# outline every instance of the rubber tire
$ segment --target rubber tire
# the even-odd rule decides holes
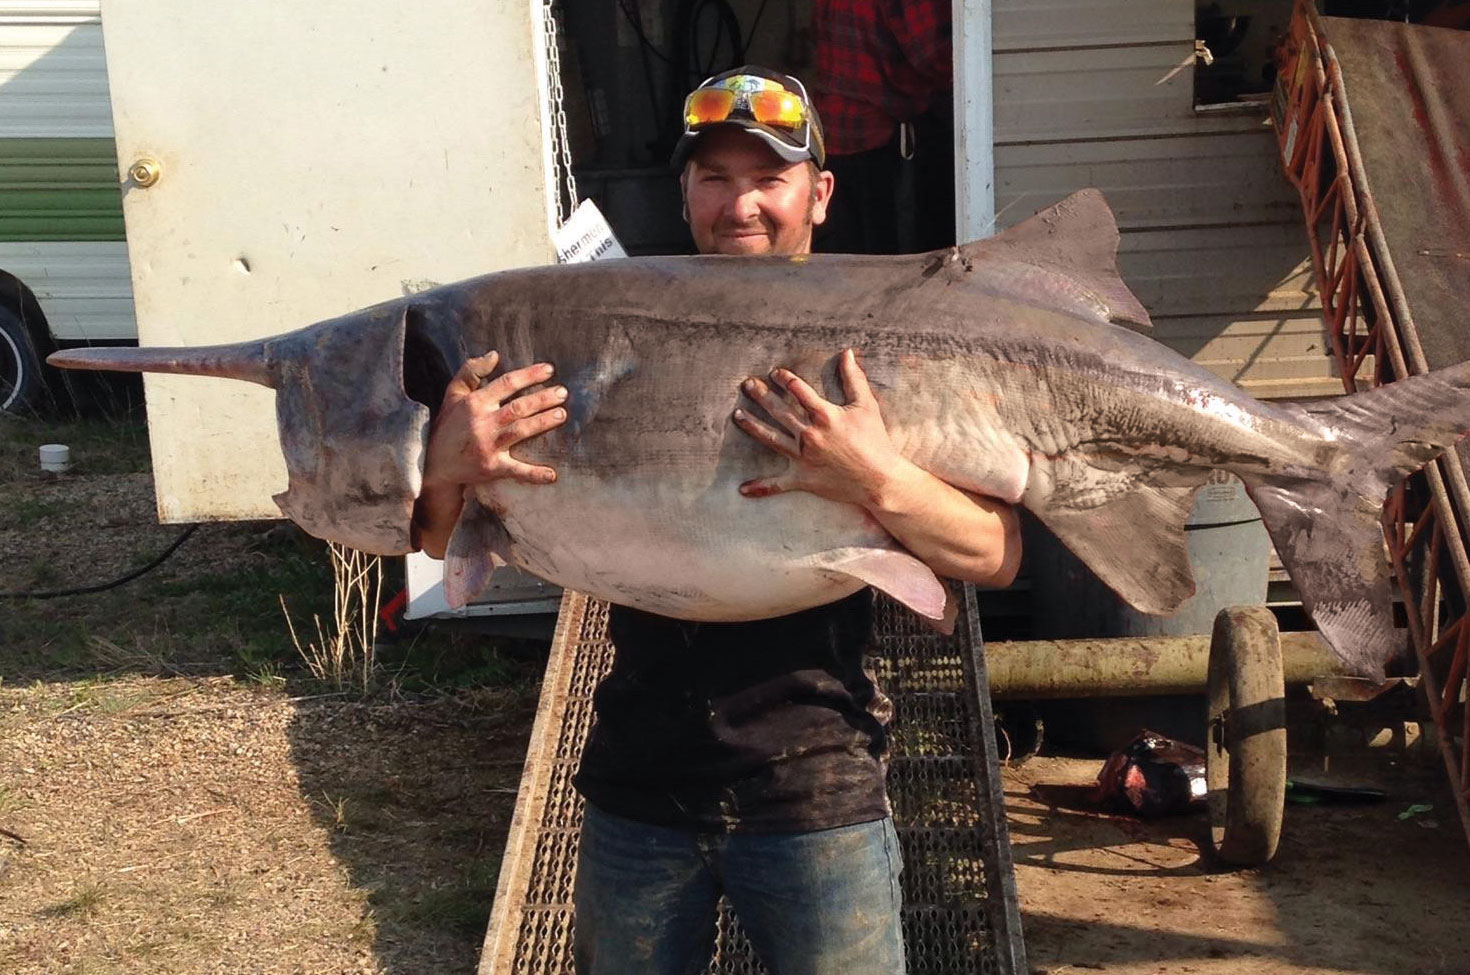
[[[1222,609],[1215,619],[1208,666],[1207,689],[1206,776],[1212,845],[1220,861],[1250,868],[1268,863],[1277,851],[1284,811],[1287,775],[1287,744],[1284,676],[1278,627],[1274,615],[1263,606],[1235,606]]]
[[[35,415],[43,403],[45,391],[40,362],[27,329],[19,318],[8,308],[0,307],[0,411],[23,416]]]

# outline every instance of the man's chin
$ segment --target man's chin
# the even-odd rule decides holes
[[[749,255],[770,253],[772,249],[769,237],[764,234],[755,234],[751,235],[722,235],[715,238],[717,253],[731,255]]]

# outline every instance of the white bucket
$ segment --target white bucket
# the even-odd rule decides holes
[[[46,444],[39,447],[39,455],[41,470],[52,473],[64,473],[70,469],[71,463],[69,446],[62,444]]]

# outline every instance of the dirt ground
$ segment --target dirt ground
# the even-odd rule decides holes
[[[12,975],[38,973],[441,973],[474,971],[522,761],[531,701],[481,692],[475,699],[366,704],[329,697],[294,700],[282,692],[240,685],[231,680],[132,679],[87,686],[56,682],[0,691],[0,931],[0,971]]]
[[[327,697],[300,698],[223,679],[135,679],[96,684],[57,682],[0,690],[0,971],[8,973],[472,973],[488,912],[531,713],[526,695],[372,704]],[[1462,975],[1470,971],[1470,857],[1437,768],[1384,750],[1359,763],[1349,777],[1390,791],[1382,804],[1290,806],[1278,859],[1266,869],[1220,873],[1200,851],[1207,825],[1196,815],[1150,822],[1047,805],[1048,788],[1091,782],[1097,760],[1040,757],[1006,772],[1005,784],[1030,965],[1034,973],[1240,973],[1244,975]],[[1399,818],[1412,805],[1433,805],[1433,810]]]
[[[1436,752],[1377,749],[1338,754],[1324,773],[1320,756],[1297,756],[1292,775],[1382,788],[1389,796],[1381,803],[1354,805],[1288,805],[1278,854],[1265,869],[1219,870],[1200,848],[1208,842],[1208,822],[1202,814],[1148,821],[1050,806],[1038,798],[1038,787],[1091,783],[1100,764],[1093,760],[1038,757],[1005,775],[1009,819],[1028,953],[1033,971],[1056,975],[1102,971],[1123,975],[1198,973],[1206,975],[1466,975],[1470,970],[1470,856]],[[1432,805],[1432,810],[1400,818],[1411,806]]]

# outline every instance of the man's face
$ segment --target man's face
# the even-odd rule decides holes
[[[833,183],[832,174],[823,171],[813,180],[808,162],[787,163],[756,135],[734,127],[720,127],[703,134],[683,176],[687,219],[698,251],[704,254],[809,254],[813,226],[824,221]]]

